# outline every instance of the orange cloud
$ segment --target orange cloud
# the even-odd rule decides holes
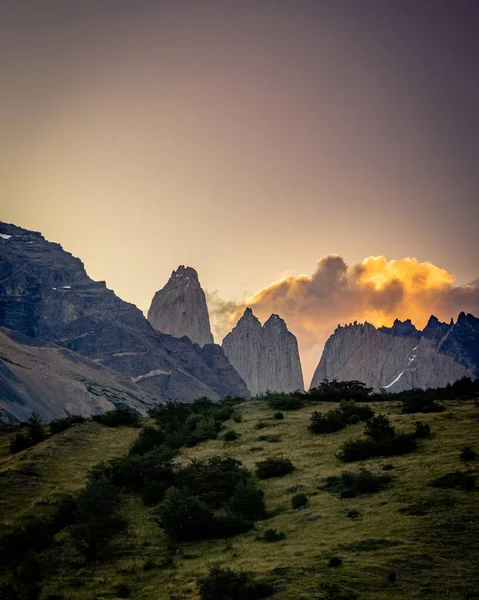
[[[301,275],[294,277],[286,277],[262,289],[243,302],[237,303],[223,303],[216,295],[209,295],[210,309],[215,333],[225,335],[237,321],[246,306],[251,306],[259,319],[266,320],[271,313],[277,313],[285,320],[289,329],[298,337],[305,379],[309,380],[318,361],[325,341],[338,325],[355,321],[368,321],[377,326],[390,326],[396,317],[402,320],[410,318],[417,328],[423,328],[430,315],[435,314],[439,319],[446,320],[456,316],[462,310],[477,314],[479,310],[479,279],[467,286],[454,286],[454,275],[428,262],[419,262],[415,257],[388,261],[384,256],[368,257],[360,263],[348,266],[340,255],[330,255],[318,261],[316,271],[311,275]]]

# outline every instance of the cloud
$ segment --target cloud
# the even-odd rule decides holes
[[[290,330],[298,337],[305,379],[309,381],[320,356],[324,342],[339,324],[368,321],[376,326],[391,325],[395,318],[404,319],[410,318],[418,328],[423,328],[431,314],[435,314],[439,319],[448,320],[462,310],[479,314],[479,279],[466,286],[454,285],[455,277],[450,273],[429,262],[419,262],[415,257],[389,261],[383,256],[369,257],[357,264],[349,265],[339,255],[331,255],[318,260],[315,272],[311,275],[289,276],[271,284],[240,303],[222,301],[217,293],[208,295],[210,314],[217,334],[225,335],[237,321],[246,306],[251,306],[259,319],[266,320],[271,313],[277,313],[285,320]]]

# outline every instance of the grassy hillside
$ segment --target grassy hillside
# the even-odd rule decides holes
[[[291,459],[296,470],[285,476],[260,481],[269,515],[248,532],[229,538],[172,545],[154,520],[155,507],[146,507],[138,497],[124,496],[120,512],[128,521],[128,529],[115,538],[105,559],[88,564],[75,554],[65,532],[58,533],[54,546],[43,555],[43,561],[57,564],[45,577],[42,599],[54,594],[77,600],[124,597],[129,592],[132,599],[185,600],[199,597],[196,580],[215,565],[250,572],[275,584],[275,598],[287,600],[312,599],[452,599],[479,598],[479,582],[477,577],[479,520],[479,496],[476,490],[440,489],[428,485],[432,480],[449,472],[471,470],[478,473],[478,460],[466,464],[460,458],[460,448],[469,444],[479,451],[479,409],[471,402],[448,402],[445,412],[429,414],[401,414],[399,403],[373,404],[376,413],[387,414],[398,431],[412,431],[417,419],[429,423],[433,436],[421,441],[413,454],[344,464],[335,455],[344,441],[363,435],[363,424],[351,425],[333,434],[313,435],[307,429],[313,411],[330,409],[332,404],[320,403],[292,412],[285,412],[283,420],[273,419],[273,411],[263,402],[248,402],[238,407],[242,422],[227,421],[225,429],[233,429],[241,436],[235,441],[210,440],[181,450],[175,461],[183,465],[192,460],[220,455],[234,457],[254,471],[256,462],[273,455]],[[21,522],[25,515],[47,514],[55,500],[84,486],[88,469],[101,461],[126,453],[140,430],[132,427],[110,428],[89,421],[73,427],[15,455],[0,454],[0,519],[7,527]],[[381,492],[345,499],[322,489],[326,477],[349,471],[357,472],[363,467],[379,474],[392,475],[394,486]],[[308,496],[308,505],[302,509],[292,509],[293,485]],[[263,541],[264,532],[273,528],[286,536],[275,544]],[[327,565],[332,557],[339,557],[343,563],[335,568]],[[5,448],[9,432],[1,432],[0,448]]]

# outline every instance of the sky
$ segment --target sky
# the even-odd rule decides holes
[[[208,295],[217,342],[248,304],[263,318],[278,311],[298,338],[308,381],[325,339],[338,323],[369,318],[375,324],[390,324],[397,315],[422,325],[433,310],[446,320],[462,309],[478,312],[477,283],[479,248],[479,110],[479,5],[476,0],[269,0],[173,1],[150,0],[17,0],[0,5],[0,219],[40,232],[83,260],[91,278],[104,280],[117,294],[146,311],[154,294],[180,263],[196,267]]]

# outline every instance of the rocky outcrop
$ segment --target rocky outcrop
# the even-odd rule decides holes
[[[217,399],[224,396],[249,396],[246,385],[227,359],[219,346],[206,345],[202,349],[185,337],[180,339],[156,331],[135,306],[122,300],[106,287],[105,282],[95,282],[89,278],[81,261],[62,249],[60,245],[45,240],[41,234],[0,222],[0,325],[32,337],[52,342],[90,358],[127,376],[159,399],[175,399],[188,402],[202,396]]]
[[[382,327],[378,329],[368,323],[339,326],[325,344],[323,354],[311,381],[311,387],[316,387],[324,379],[359,380],[376,389],[382,388],[395,392],[413,388],[421,388],[442,387],[465,376],[473,378],[479,377],[479,319],[469,314],[461,313],[456,322],[442,323],[433,315],[422,332],[418,330],[409,321],[401,322],[396,320],[392,328]]]
[[[128,407],[142,414],[157,403],[156,398],[129,379],[85,357],[61,347],[44,342],[4,328],[0,328],[0,419],[10,421],[26,421],[33,411],[38,413],[44,421],[71,415],[87,416],[111,410],[117,407]]]
[[[147,317],[152,326],[157,330],[180,338],[185,336],[202,347],[207,344],[212,344],[214,340],[211,331],[208,311],[204,292],[200,284],[197,271],[191,267],[179,266],[177,270],[173,271],[169,280],[163,288],[155,293]]]
[[[294,335],[288,331],[285,321],[277,315],[271,315],[263,327],[250,308],[247,308],[235,327],[224,339],[222,343],[223,350],[231,363],[242,377],[253,395],[263,393],[267,391],[288,392],[304,388],[303,379],[297,341]]]

